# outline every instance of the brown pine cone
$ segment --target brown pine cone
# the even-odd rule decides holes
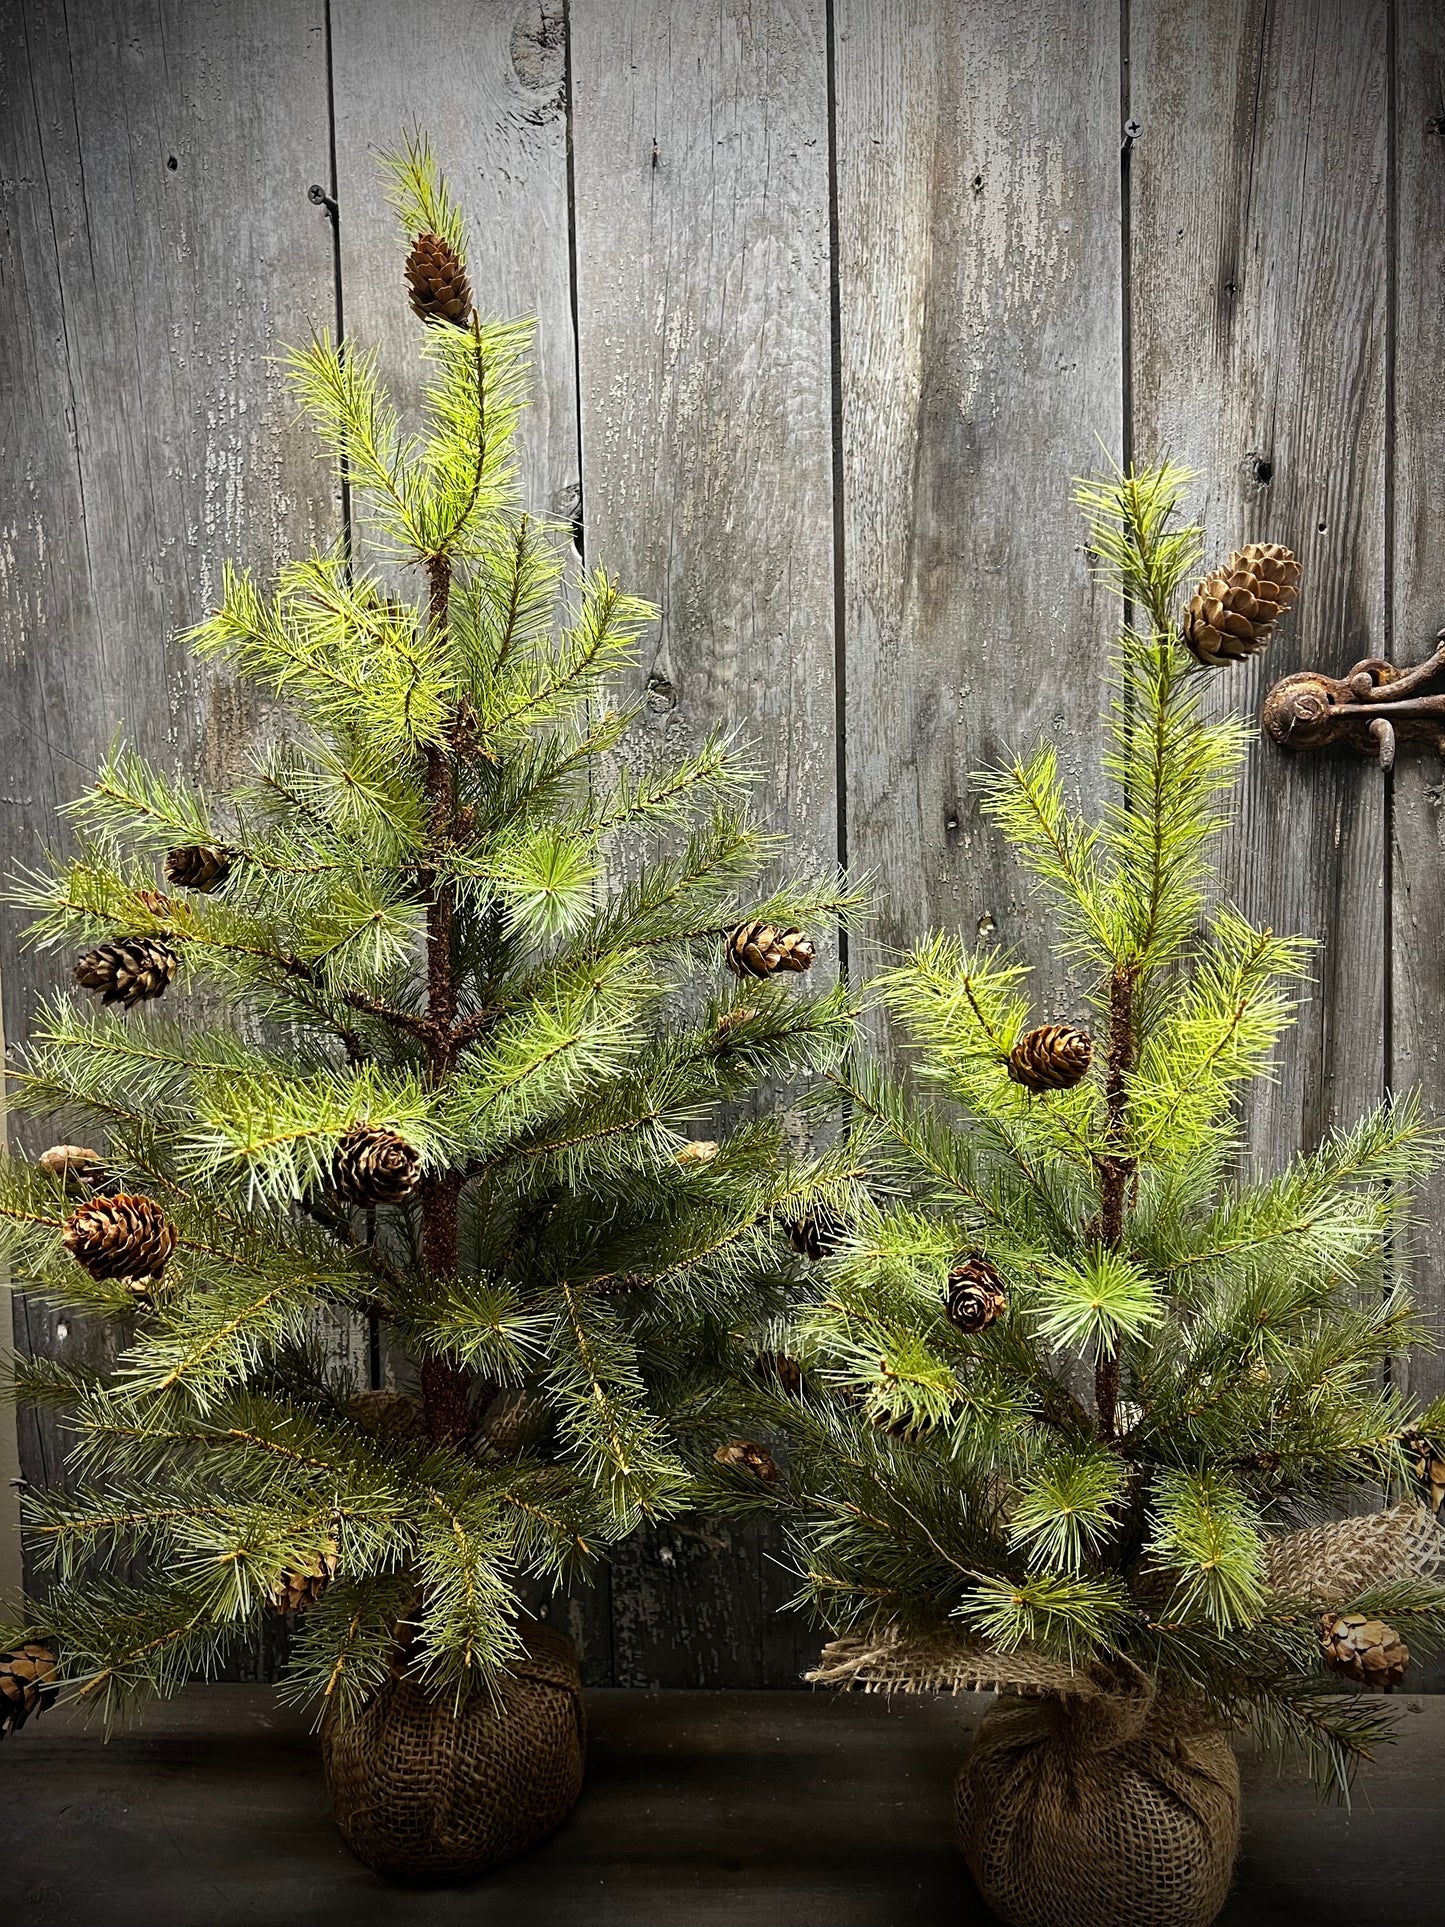
[[[27,1720],[52,1706],[58,1694],[56,1654],[47,1646],[37,1642],[27,1642],[18,1648],[0,1652],[0,1738],[19,1730]]]
[[[837,1217],[824,1206],[820,1205],[787,1224],[786,1230],[789,1241],[798,1253],[815,1262],[836,1250],[844,1234],[845,1227]]]
[[[416,1190],[421,1175],[419,1154],[404,1138],[390,1129],[357,1123],[351,1126],[339,1143],[334,1154],[330,1180],[333,1191],[346,1203],[359,1206],[400,1203]]]
[[[1008,1297],[1001,1275],[990,1261],[975,1253],[950,1270],[945,1291],[945,1315],[956,1329],[970,1335],[980,1333],[994,1323],[1007,1309]]]
[[[736,926],[727,938],[726,955],[729,967],[736,975],[761,979],[769,977],[779,971],[803,972],[810,968],[816,955],[814,944],[796,927],[779,928],[766,922],[751,919]]]
[[[1381,1621],[1368,1619],[1362,1614],[1335,1615],[1326,1613],[1321,1620],[1320,1647],[1328,1664],[1335,1670],[1362,1683],[1370,1690],[1389,1692],[1404,1678],[1409,1662],[1409,1653],[1405,1644],[1393,1630]]]
[[[720,1039],[724,1039],[734,1030],[753,1020],[758,1013],[755,1007],[739,1006],[726,1012],[718,1018],[715,1028],[715,1035]]]
[[[424,322],[439,321],[467,328],[472,308],[472,293],[463,262],[451,243],[435,233],[425,233],[416,238],[406,259],[405,270],[413,312]]]
[[[1244,659],[1268,646],[1276,623],[1295,602],[1301,567],[1290,549],[1276,544],[1252,543],[1232,554],[1226,566],[1201,580],[1189,604],[1183,624],[1183,638],[1196,659],[1208,667],[1219,667]]]
[[[142,1001],[160,998],[174,978],[179,960],[174,948],[159,939],[134,937],[105,941],[78,959],[74,967],[74,978],[82,987],[102,993],[102,1004],[120,1003],[127,1011]]]
[[[171,885],[204,893],[214,892],[228,878],[232,867],[232,859],[223,850],[203,845],[174,847],[166,853],[163,866],[164,879]]]
[[[1445,1501],[1445,1462],[1432,1441],[1421,1434],[1408,1434],[1400,1440],[1402,1448],[1412,1459],[1415,1477],[1427,1493],[1430,1510],[1438,1516]]]
[[[316,1603],[337,1574],[339,1566],[339,1542],[334,1528],[307,1567],[284,1572],[270,1596],[270,1603],[275,1611],[282,1614],[298,1612]]]
[[[87,1147],[63,1144],[50,1147],[36,1159],[37,1166],[49,1175],[64,1180],[67,1190],[89,1192],[104,1175],[104,1163],[97,1152]]]
[[[67,1221],[62,1241],[81,1266],[96,1280],[119,1279],[133,1285],[160,1277],[174,1251],[178,1233],[159,1205],[145,1195],[121,1193],[110,1197],[93,1198],[79,1205]]]
[[[788,1398],[801,1398],[803,1390],[803,1373],[800,1363],[788,1355],[774,1351],[760,1353],[752,1360],[752,1369],[755,1375],[766,1384],[775,1384]]]
[[[752,1441],[734,1439],[718,1447],[714,1455],[715,1462],[751,1474],[767,1485],[776,1485],[778,1474],[776,1463],[766,1448]]]
[[[423,1407],[418,1399],[394,1389],[364,1389],[346,1400],[346,1413],[369,1433],[385,1439],[402,1440],[418,1439],[425,1436],[425,1423]]]
[[[1088,1071],[1093,1055],[1093,1041],[1088,1033],[1066,1024],[1052,1023],[1036,1027],[1021,1037],[1009,1055],[1008,1076],[1035,1094],[1052,1089],[1069,1089],[1080,1083]]]
[[[537,1390],[527,1387],[509,1387],[497,1394],[483,1413],[476,1435],[480,1442],[502,1457],[513,1457],[522,1452],[541,1445],[551,1437],[555,1421],[553,1408]]]

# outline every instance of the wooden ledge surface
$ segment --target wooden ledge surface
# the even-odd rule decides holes
[[[193,1688],[110,1742],[66,1712],[49,1715],[0,1744],[0,1920],[25,1927],[245,1927],[258,1922],[306,1922],[308,1927],[419,1927],[463,1922],[504,1927],[959,1927],[988,1920],[950,1838],[950,1786],[987,1699],[884,1699],[808,1692],[592,1691],[588,1783],[573,1817],[549,1842],[519,1861],[457,1888],[415,1889],[377,1877],[352,1857],[331,1827],[316,1746],[305,1721],[260,1687]],[[1437,1927],[1445,1913],[1445,1698],[1401,1698],[1401,1740],[1358,1780],[1352,1812],[1321,1805],[1305,1777],[1244,1757],[1246,1841],[1224,1927]]]

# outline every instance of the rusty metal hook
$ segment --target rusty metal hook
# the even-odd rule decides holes
[[[1392,768],[1398,739],[1425,741],[1445,756],[1445,688],[1426,694],[1426,686],[1436,677],[1445,678],[1445,632],[1440,631],[1431,657],[1409,669],[1398,669],[1381,658],[1367,658],[1355,664],[1346,676],[1337,678],[1309,669],[1276,681],[1265,698],[1262,722],[1267,733],[1282,749],[1299,750],[1322,748],[1337,742],[1379,762],[1383,770]]]

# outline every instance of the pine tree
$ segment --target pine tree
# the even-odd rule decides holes
[[[75,991],[46,1005],[13,1086],[20,1108],[58,1119],[77,1142],[0,1172],[0,1228],[16,1283],[115,1324],[116,1364],[105,1373],[23,1362],[19,1395],[58,1404],[73,1437],[67,1486],[25,1495],[28,1544],[49,1587],[31,1632],[57,1644],[63,1681],[93,1705],[172,1687],[251,1637],[266,1611],[298,1611],[287,1690],[344,1712],[365,1701],[403,1643],[424,1686],[463,1694],[515,1654],[520,1576],[568,1579],[622,1534],[687,1502],[693,1486],[649,1391],[649,1375],[731,1318],[778,1273],[767,1220],[852,1199],[846,1151],[790,1158],[777,1123],[753,1117],[715,1142],[695,1134],[722,1106],[838,1060],[853,1019],[842,990],[726,969],[729,936],[743,923],[789,934],[792,972],[850,900],[839,880],[758,887],[782,853],[746,812],[751,772],[722,735],[672,759],[626,751],[642,707],[614,697],[654,611],[570,556],[571,532],[519,507],[515,438],[526,395],[527,326],[483,319],[471,304],[464,221],[422,142],[388,160],[426,380],[421,424],[404,426],[369,353],[322,337],[289,355],[290,374],[325,457],[348,475],[358,538],[290,563],[270,594],[234,568],[190,646],[250,681],[285,717],[231,792],[211,795],[120,745],[70,812],[78,847],[25,885],[37,942],[80,956]],[[379,1350],[402,1363],[399,1389],[351,1383],[317,1349],[319,1317],[371,1319]]]
[[[875,994],[910,1046],[906,1077],[866,1063],[833,1075],[870,1200],[818,1261],[790,1316],[748,1333],[731,1392],[695,1388],[687,1419],[700,1464],[723,1428],[787,1450],[786,1469],[765,1483],[735,1454],[712,1472],[717,1505],[787,1515],[804,1603],[847,1652],[911,1647],[935,1682],[954,1658],[1010,1655],[1074,1667],[1131,1659],[1163,1689],[1309,1751],[1338,1781],[1382,1729],[1377,1704],[1341,1693],[1341,1672],[1393,1682],[1401,1643],[1426,1644],[1445,1627],[1437,1528],[1419,1501],[1389,1516],[1408,1558],[1342,1557],[1330,1539],[1311,1570],[1290,1530],[1337,1510],[1366,1511],[1380,1486],[1415,1495],[1414,1474],[1439,1458],[1445,1399],[1422,1411],[1388,1376],[1390,1357],[1426,1341],[1401,1278],[1407,1192],[1438,1151],[1411,1098],[1393,1099],[1273,1174],[1245,1170],[1240,1105],[1291,1018],[1309,947],[1255,925],[1219,898],[1209,863],[1248,740],[1238,719],[1208,720],[1203,693],[1215,672],[1180,634],[1180,591],[1201,557],[1200,532],[1177,519],[1185,473],[1167,464],[1079,485],[1091,557],[1124,606],[1104,759],[1113,800],[1096,823],[1069,807],[1052,746],[984,775],[983,806],[1056,909],[1061,949],[1091,986],[1089,1030],[1030,1012],[1024,968],[1002,950],[935,933],[881,975]],[[754,1356],[787,1359],[787,1375],[753,1365]],[[1339,1543],[1365,1545],[1362,1524]]]

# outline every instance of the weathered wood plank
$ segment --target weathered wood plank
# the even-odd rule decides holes
[[[32,861],[57,834],[55,808],[82,785],[118,724],[140,748],[212,781],[233,773],[246,749],[250,707],[229,680],[199,673],[173,638],[209,605],[226,556],[269,569],[310,532],[335,527],[334,483],[287,431],[292,408],[270,357],[278,336],[303,336],[328,318],[333,295],[329,234],[305,191],[328,167],[324,14],[322,0],[265,0],[246,8],[196,8],[178,0],[117,0],[67,9],[38,0],[6,0],[1,11],[0,183],[7,212],[0,257],[0,389],[4,396],[0,620],[8,700],[0,707],[6,871]],[[64,975],[59,961],[16,952],[16,918],[5,913],[5,1034],[19,1042],[38,993]],[[96,1360],[104,1342],[94,1330],[23,1297],[15,1312],[22,1346]],[[29,1476],[54,1477],[59,1459],[51,1419],[28,1413],[22,1421],[22,1463]]]
[[[1040,1014],[1082,1014],[1054,955],[1048,912],[977,807],[971,773],[1047,737],[1057,742],[1066,784],[1088,804],[1098,801],[1099,706],[1116,606],[1090,582],[1069,497],[1071,477],[1099,465],[1099,441],[1117,455],[1121,437],[1118,6],[1041,0],[1026,5],[946,8],[918,0],[892,7],[838,0],[836,56],[849,858],[877,870],[886,896],[877,934],[887,945],[914,941],[934,924],[1005,943],[1034,965]]]
[[[587,557],[660,606],[662,619],[643,659],[654,737],[681,751],[719,723],[741,728],[768,774],[757,801],[770,826],[787,833],[789,863],[827,866],[837,855],[829,252],[827,59],[823,0],[573,0],[569,7],[584,524]],[[612,1573],[614,1679],[631,1683],[793,1684],[799,1657],[771,1614],[777,1590],[767,1548],[738,1534],[714,1551],[682,1524],[626,1547]],[[815,975],[836,966],[826,942]]]
[[[1270,681],[1303,665],[1341,666],[1384,650],[1385,497],[1386,0],[1159,0],[1131,11],[1130,108],[1143,127],[1130,162],[1132,386],[1136,448],[1166,449],[1199,471],[1197,495],[1213,556],[1252,538],[1289,543],[1303,563],[1302,601],[1264,658],[1220,676],[1217,701],[1255,715]],[[1255,747],[1221,865],[1225,887],[1250,917],[1316,940],[1315,984],[1282,1053],[1279,1082],[1258,1091],[1248,1126],[1254,1154],[1275,1165],[1379,1100],[1384,1082],[1384,786],[1379,773],[1352,758],[1314,755],[1293,762],[1264,741]]]
[[[1391,394],[1394,468],[1389,654],[1398,662],[1419,661],[1445,623],[1445,532],[1441,519],[1440,476],[1445,467],[1445,325],[1439,297],[1445,270],[1445,14],[1430,0],[1401,0],[1396,17],[1395,165],[1395,348]],[[1407,746],[1396,768],[1393,785],[1391,1084],[1417,1088],[1434,1117],[1445,1116],[1445,949],[1445,786],[1439,759]],[[1445,1336],[1445,1267],[1438,1230],[1445,1217],[1445,1175],[1438,1175],[1417,1201],[1421,1228],[1410,1241],[1413,1283],[1418,1304],[1439,1335]],[[1440,1352],[1421,1351],[1404,1367],[1409,1389],[1426,1398],[1445,1392],[1445,1363]]]

